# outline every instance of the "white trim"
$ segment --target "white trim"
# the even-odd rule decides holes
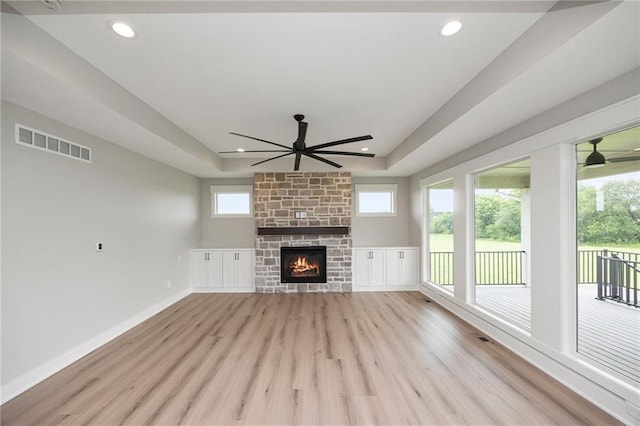
[[[211,217],[215,219],[232,218],[253,218],[253,213],[254,209],[253,204],[253,185],[210,185],[211,201]],[[249,197],[249,213],[220,214],[217,213],[217,204],[216,206],[217,199],[216,194],[247,194]]]
[[[78,360],[126,332],[192,293],[192,288],[187,289],[175,294],[101,333],[85,342],[80,344],[63,354],[31,370],[2,386],[1,393],[1,403],[5,403]]]
[[[549,129],[504,147],[456,165],[446,170],[424,177],[418,181],[421,188],[462,174],[469,173],[473,170],[481,170],[522,157],[530,156],[532,152],[554,144],[563,143],[574,144],[594,137],[617,132],[640,124],[640,118],[638,114],[638,104],[640,100],[640,95],[635,95],[625,100],[558,126]]]
[[[397,200],[398,184],[355,184],[354,199],[355,206],[354,210],[357,217],[392,217],[397,216]],[[359,206],[359,193],[391,193],[391,212],[379,212],[361,213]]]
[[[453,208],[451,212],[453,224],[452,225],[453,229],[452,238],[453,239],[455,235],[455,223],[454,219],[455,211],[455,181],[452,177],[429,185],[421,186],[420,189],[422,198],[421,203],[423,209],[421,214],[422,228],[423,231],[421,237],[424,250],[422,250],[422,258],[423,274],[420,279],[423,281],[430,281],[431,273],[430,252],[431,254],[430,239],[431,234],[430,231],[431,216],[430,218],[430,191],[435,186],[447,182],[451,182],[452,200],[451,199]],[[453,293],[453,282],[450,291]],[[433,283],[440,286],[443,284]]]

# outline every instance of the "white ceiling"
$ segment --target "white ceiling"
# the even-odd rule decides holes
[[[291,157],[252,168],[248,165],[267,154],[216,154],[237,149],[270,149],[269,145],[227,134],[232,131],[288,145],[296,139],[297,126],[291,115],[304,113],[309,124],[308,145],[367,134],[374,140],[335,147],[356,152],[366,145],[377,159],[330,157],[358,175],[409,175],[487,139],[531,117],[640,66],[639,2],[580,5],[544,13],[554,3],[525,1],[485,2],[347,2],[270,2],[258,2],[160,2],[148,1],[63,3],[62,11],[50,13],[38,2],[9,2],[27,17],[3,12],[2,39],[2,97],[112,142],[201,177],[249,175],[257,170],[290,171],[294,165]],[[111,33],[107,23],[115,19],[127,21],[139,34],[130,41]],[[462,31],[449,39],[438,34],[442,25],[454,17],[463,23]],[[303,158],[301,170],[328,170],[327,165]]]

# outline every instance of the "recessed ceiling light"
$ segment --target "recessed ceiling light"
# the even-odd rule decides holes
[[[60,11],[62,8],[62,4],[61,0],[41,0],[41,3],[48,9],[52,11]]]
[[[110,26],[115,33],[125,38],[133,38],[136,34],[134,30],[127,24],[123,22],[119,21],[114,21],[110,23]]]
[[[441,34],[444,36],[450,36],[455,34],[460,30],[462,25],[460,21],[455,20],[449,22],[442,27]]]
[[[364,147],[360,149],[362,150],[360,151],[367,151],[370,149],[366,147]]]
[[[245,152],[245,149],[243,148],[239,148],[235,151],[240,152]]]

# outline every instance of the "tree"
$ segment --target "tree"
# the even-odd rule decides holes
[[[521,206],[519,200],[496,195],[477,195],[475,205],[475,232],[477,238],[494,239],[504,241],[520,241],[521,222]]]
[[[521,207],[520,202],[512,199],[503,200],[493,225],[490,225],[490,238],[505,241],[520,241],[521,227]]]
[[[453,234],[453,212],[437,212],[439,213],[432,212],[430,222],[430,232],[436,234]]]
[[[491,225],[495,223],[498,212],[500,209],[501,198],[499,196],[477,195],[475,198],[475,233],[477,238],[491,238]]]
[[[577,227],[577,234],[578,242],[584,244],[640,244],[640,182],[636,180],[628,180],[626,181],[614,181],[604,184],[600,190],[603,194],[604,202],[604,209],[598,210],[597,199],[598,190],[591,186],[579,185],[577,195],[578,208]]]
[[[610,210],[614,211],[621,215],[625,215],[638,227],[640,227],[640,181],[636,180],[629,180],[627,181],[615,181],[609,182],[603,186],[605,197],[605,202],[610,204]],[[640,228],[631,228],[628,230],[638,232]]]

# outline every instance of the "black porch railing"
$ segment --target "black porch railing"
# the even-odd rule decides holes
[[[442,285],[453,285],[453,252],[430,252],[430,281]]]
[[[640,262],[640,253],[627,252],[621,251],[614,251],[606,249],[600,250],[578,250],[578,257],[577,261],[578,273],[578,284],[598,284],[597,265],[599,256],[607,257],[614,256],[620,259],[636,263]]]
[[[475,264],[476,284],[481,285],[521,285],[525,284],[524,279],[523,259],[525,255],[525,251],[484,251],[475,253]],[[453,252],[430,252],[430,281],[443,285],[453,285]]]
[[[524,284],[524,272],[523,263],[525,252],[521,251],[489,251],[485,252],[476,252],[476,283],[480,285],[515,285]],[[597,268],[599,256],[605,257],[614,256],[624,261],[631,262],[637,265],[640,261],[640,253],[604,250],[578,250],[577,265],[578,269],[577,274],[578,284],[598,284],[598,275]],[[443,285],[453,285],[453,252],[430,252],[430,281]],[[637,285],[633,288],[637,290]]]
[[[607,299],[626,304],[631,306],[640,307],[638,303],[638,288],[640,273],[640,263],[637,261],[633,261],[620,258],[618,254],[613,254],[610,256],[597,256],[597,265],[596,269],[598,294],[596,298],[602,300]]]

